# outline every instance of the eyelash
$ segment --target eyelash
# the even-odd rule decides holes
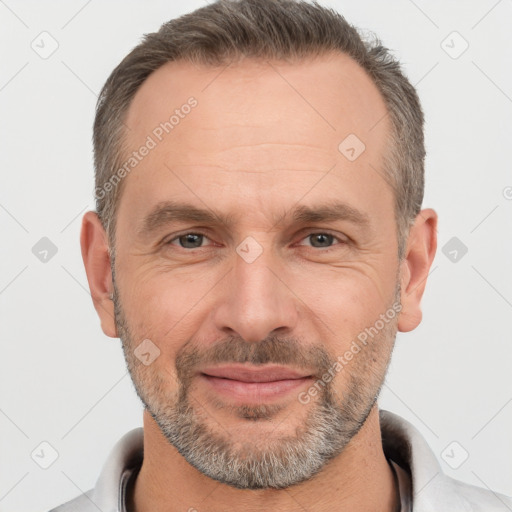
[[[317,248],[312,246],[308,246],[312,249],[317,249],[323,252],[328,252],[333,249],[338,245],[344,245],[348,243],[348,241],[344,240],[339,237],[328,231],[308,231],[301,239],[301,241],[313,235],[319,235],[319,234],[332,236],[334,240],[338,241],[339,243],[329,247],[321,248]],[[199,231],[188,231],[183,233],[182,233],[175,236],[171,239],[165,242],[164,241],[164,245],[174,245],[171,243],[182,237],[184,237],[187,235],[199,235],[209,239],[209,237],[206,233]],[[178,245],[177,247],[182,250],[190,252],[194,250],[204,249],[204,247],[190,248],[185,248]]]

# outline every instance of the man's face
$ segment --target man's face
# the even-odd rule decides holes
[[[193,466],[213,478],[240,488],[287,487],[311,477],[350,442],[370,413],[384,377],[395,337],[399,295],[397,247],[393,192],[381,175],[389,128],[385,105],[373,83],[353,61],[340,54],[294,64],[247,61],[225,68],[209,68],[182,62],[168,63],[150,76],[137,93],[128,113],[127,158],[151,138],[150,149],[125,179],[117,215],[115,274],[116,321],[129,369],[140,397],[165,436]],[[212,218],[175,216],[175,206],[189,206],[209,213]],[[161,127],[178,108],[180,120],[167,132]],[[198,102],[193,108],[182,108],[191,96]],[[327,207],[339,215],[325,216]],[[272,370],[264,375],[252,370]]]

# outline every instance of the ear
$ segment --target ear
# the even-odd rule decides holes
[[[401,298],[402,308],[398,322],[398,330],[402,332],[412,331],[420,324],[422,317],[420,304],[424,291],[429,271],[437,250],[437,213],[431,209],[423,209],[417,216],[413,225],[410,229],[404,257],[401,263]]]
[[[114,316],[114,306],[113,302],[110,298],[113,289],[110,258],[107,235],[96,213],[97,212],[89,211],[83,216],[80,241],[81,245],[81,251],[93,303],[100,319],[102,331],[109,337],[118,337]]]

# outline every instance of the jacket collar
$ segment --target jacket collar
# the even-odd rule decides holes
[[[414,512],[440,512],[444,511],[455,512],[508,512],[512,511],[512,499],[504,495],[459,481],[445,475],[434,453],[420,432],[409,422],[397,415],[388,411],[380,410],[380,416],[383,447],[385,454],[409,472],[412,477],[412,503]]]
[[[412,502],[414,512],[467,512],[483,510],[501,512],[512,510],[512,500],[504,496],[453,479],[445,475],[435,455],[419,431],[409,422],[397,415],[388,411],[380,410],[380,418],[383,447],[386,456],[394,461],[412,475]],[[143,457],[143,428],[139,427],[128,432],[116,443],[104,465],[90,498],[103,512],[111,512],[124,511],[124,499],[126,483],[130,475],[141,466]]]

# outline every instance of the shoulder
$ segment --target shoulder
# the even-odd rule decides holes
[[[94,503],[92,496],[93,496],[94,488],[67,502],[62,504],[48,512],[96,512],[98,511],[97,507]]]
[[[380,410],[382,440],[384,451],[388,457],[395,461],[409,473],[412,481],[412,499],[414,512],[512,512],[512,498],[485,488],[478,487],[455,479],[445,474],[436,456],[420,432],[413,425],[403,418],[388,411]]]
[[[143,457],[143,428],[139,427],[128,432],[119,439],[104,462],[101,472],[96,482],[95,487],[71,500],[66,502],[48,512],[117,512],[121,503],[124,501],[127,482],[132,474],[141,466]]]
[[[478,487],[452,478],[442,474],[438,483],[434,488],[435,493],[453,501],[454,510],[458,510],[472,512],[507,512],[512,510],[512,498],[485,488]]]

